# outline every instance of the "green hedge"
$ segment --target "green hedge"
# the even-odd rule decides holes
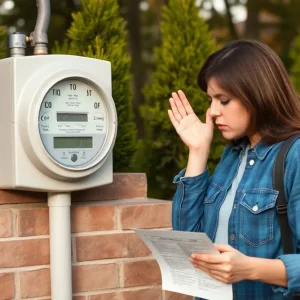
[[[4,27],[0,26],[0,59],[5,58],[7,55],[7,35],[6,31]]]

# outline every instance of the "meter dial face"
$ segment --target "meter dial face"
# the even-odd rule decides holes
[[[101,150],[106,140],[108,127],[107,110],[103,99],[94,87],[94,86],[82,80],[74,79],[65,79],[55,84],[47,93],[42,102],[39,113],[39,131],[42,142],[49,155],[57,162],[61,165],[68,168],[79,169],[85,168],[93,166],[93,162]]]

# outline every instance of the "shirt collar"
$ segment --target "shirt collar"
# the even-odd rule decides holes
[[[254,151],[254,152],[260,160],[264,160],[267,155],[272,148],[276,145],[276,143],[274,144],[268,145],[262,141],[261,141],[255,145],[253,149]]]
[[[250,148],[250,150],[254,150],[253,151],[260,160],[264,160],[269,151],[277,144],[274,144],[268,145],[261,140],[261,141],[256,144],[253,148]],[[241,148],[244,152],[246,148],[249,143],[249,142],[248,138],[243,138],[240,143],[232,148],[232,149],[237,150],[241,150]]]

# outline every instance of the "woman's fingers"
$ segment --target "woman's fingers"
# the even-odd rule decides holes
[[[178,125],[179,127],[179,122],[176,120],[172,111],[172,110],[169,109],[168,112],[169,117],[175,129],[177,130]]]
[[[201,266],[201,267],[197,265],[193,265],[197,268],[203,271],[208,274],[210,274],[221,277],[224,275],[224,272],[218,271],[220,270],[215,270]]]
[[[183,91],[179,90],[178,93],[179,96],[181,100],[183,106],[187,114],[191,114],[195,112],[193,110]]]
[[[210,276],[216,279],[217,280],[225,283],[229,283],[230,279],[230,275],[218,270],[214,270],[209,268],[206,268],[202,266],[196,265],[194,263],[194,267],[201,270]]]
[[[182,118],[183,118],[189,114],[193,114],[194,112],[185,95],[183,92],[184,91],[179,90],[178,93],[174,92],[172,94],[172,98],[169,99],[170,101],[171,108],[174,116],[177,121],[180,122]]]
[[[198,267],[202,269],[204,268],[207,269],[211,270],[220,271],[222,269],[222,265],[218,264],[211,264],[203,262],[201,262],[192,260],[190,261],[194,264],[193,265]]]
[[[182,116],[179,111],[176,104],[174,99],[172,98],[169,99],[169,100],[171,107],[174,117],[176,120],[176,121],[180,123],[181,119],[182,121]]]
[[[174,92],[172,94],[172,98],[173,98],[178,111],[180,114],[182,118],[186,116],[187,114],[187,113],[184,106],[183,105],[182,101],[178,94]]]

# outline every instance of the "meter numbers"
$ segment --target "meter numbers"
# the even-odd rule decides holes
[[[88,114],[84,113],[57,113],[57,121],[60,122],[87,122],[88,120]]]
[[[54,141],[53,146],[54,144],[54,149],[74,149],[83,148],[81,149],[88,148],[93,148],[93,138],[91,137],[81,137],[73,136],[75,137],[70,136],[68,137],[54,137]]]

